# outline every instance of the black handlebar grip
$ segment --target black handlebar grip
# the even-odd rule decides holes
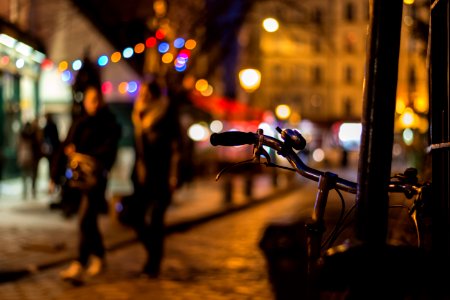
[[[225,146],[235,146],[247,144],[254,144],[258,141],[256,133],[247,132],[233,131],[218,133],[213,133],[210,137],[210,143],[214,146],[220,145]]]

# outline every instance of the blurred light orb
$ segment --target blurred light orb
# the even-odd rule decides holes
[[[261,74],[258,70],[249,68],[250,69],[245,69],[241,70],[238,74],[241,86],[248,92],[250,92],[254,91],[259,88],[259,87],[261,80]]]
[[[79,59],[78,59],[72,62],[72,69],[75,71],[77,71],[81,69],[82,65],[82,61]]]
[[[178,72],[182,72],[186,70],[187,66],[188,65],[185,65],[178,67],[179,66],[175,66],[175,70]]]
[[[151,48],[155,46],[157,42],[156,38],[154,37],[150,37],[145,41],[145,45],[147,48]]]
[[[190,39],[186,41],[184,46],[185,46],[186,49],[191,50],[195,48],[197,43],[196,42],[195,40],[191,39]]]
[[[284,120],[288,119],[291,113],[291,109],[288,105],[284,104],[281,104],[276,107],[275,112],[276,115],[279,119]]]
[[[72,73],[68,70],[64,70],[66,71],[62,72],[61,77],[61,79],[65,82],[69,82],[72,78]]]
[[[172,62],[173,60],[173,54],[171,53],[165,53],[161,58],[162,62],[167,64]]]
[[[210,130],[213,132],[217,133],[222,131],[224,127],[222,122],[219,120],[215,120],[211,122],[210,126]]]
[[[124,49],[122,54],[124,58],[129,58],[133,56],[134,52],[133,48],[129,47],[128,47]]]
[[[206,140],[208,136],[208,132],[207,128],[206,128],[200,124],[197,123],[192,125],[188,128],[188,135],[192,140],[197,141],[202,141]]]
[[[66,61],[61,61],[58,65],[58,71],[61,72],[65,71],[68,67],[68,62]]]
[[[175,39],[173,43],[174,43],[174,47],[178,49],[183,47],[185,44],[185,40],[182,38],[179,38]]]
[[[121,60],[122,54],[119,52],[118,51],[114,52],[111,56],[111,62],[116,63]]]
[[[165,33],[162,29],[158,29],[155,34],[155,37],[160,40],[164,39],[165,35]]]
[[[118,92],[121,94],[126,94],[128,86],[128,83],[126,82],[121,82],[118,87]]]
[[[107,65],[109,60],[107,56],[105,55],[103,55],[99,57],[97,62],[99,66],[103,67],[103,66]]]
[[[405,101],[401,98],[398,98],[396,101],[396,113],[401,114],[402,114],[406,107]]]
[[[139,43],[137,44],[136,44],[134,48],[134,52],[138,54],[144,52],[145,49],[145,45],[143,43]]]
[[[129,81],[131,82],[128,82],[127,89],[128,93],[134,93],[138,90],[138,86],[137,82],[133,81]]]
[[[400,121],[403,127],[409,127],[413,126],[415,118],[415,115],[412,109],[408,107],[408,108],[405,109],[403,113],[400,117]]]
[[[321,148],[318,148],[314,150],[312,154],[312,157],[314,161],[319,162],[323,161],[325,157],[325,153],[324,152]]]
[[[103,83],[101,87],[103,93],[106,94],[110,94],[112,92],[113,86],[111,82],[109,81],[107,81]]]
[[[414,135],[413,131],[409,128],[406,128],[403,132],[402,136],[404,141],[407,146],[408,144],[408,146],[412,144],[414,139]]]
[[[264,29],[268,32],[273,33],[271,32],[276,32],[279,28],[279,24],[277,20],[273,18],[267,18],[263,20],[262,25]]]
[[[212,86],[208,84],[207,88],[203,91],[200,93],[204,96],[207,97],[212,95],[214,90]]]
[[[201,92],[205,91],[208,87],[209,84],[207,80],[203,79],[200,79],[196,81],[195,85],[195,89],[200,92]]]
[[[23,58],[19,58],[18,60],[17,58],[16,64],[15,64],[18,69],[20,69],[24,67],[25,63],[24,59]]]
[[[162,54],[168,52],[169,48],[170,50],[170,46],[167,42],[163,42],[159,44],[158,48],[158,52],[160,52]]]

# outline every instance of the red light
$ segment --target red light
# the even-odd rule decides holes
[[[42,63],[41,64],[41,68],[44,70],[49,70],[53,68],[53,62],[49,59],[44,59]]]
[[[190,51],[186,49],[183,49],[179,51],[179,56],[185,58],[189,58],[191,52]]]
[[[165,36],[165,32],[163,30],[159,29],[158,29],[155,34],[156,38],[160,40],[164,38]]]
[[[107,81],[102,84],[102,92],[105,94],[110,94],[112,92],[113,86],[111,82]]]
[[[147,48],[150,48],[155,46],[157,42],[155,38],[154,37],[150,37],[146,40],[145,44]]]
[[[10,60],[8,56],[3,56],[1,59],[1,64],[5,65],[9,64]]]

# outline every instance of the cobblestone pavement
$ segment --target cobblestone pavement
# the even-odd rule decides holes
[[[226,300],[231,299],[274,299],[268,282],[264,256],[258,245],[264,226],[275,217],[287,216],[299,210],[298,205],[305,205],[303,198],[310,194],[306,187],[279,199],[205,223],[185,232],[173,233],[167,237],[165,258],[161,277],[157,279],[142,278],[137,275],[145,258],[143,248],[137,243],[108,252],[107,257],[108,266],[104,273],[81,286],[75,287],[59,280],[58,275],[61,267],[48,269],[14,282],[0,284],[0,299],[4,300],[115,299],[155,299],[159,300],[190,299]],[[314,190],[314,185],[308,188]]]

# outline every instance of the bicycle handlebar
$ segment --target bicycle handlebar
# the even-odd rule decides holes
[[[309,167],[304,163],[293,149],[300,150],[305,147],[306,142],[298,131],[290,129],[283,129],[277,128],[282,137],[285,141],[263,134],[263,132],[260,128],[257,133],[236,131],[231,131],[219,133],[213,133],[210,137],[210,143],[214,146],[229,146],[252,145],[259,147],[266,146],[272,148],[280,155],[286,158],[296,172],[308,179],[318,182],[325,172]],[[411,184],[399,181],[400,182],[390,182],[388,186],[389,192],[403,192],[409,199],[412,195],[420,193],[420,189],[419,185]],[[335,188],[351,193],[356,194],[357,190],[357,183],[336,176]]]
[[[228,131],[230,132],[217,133],[213,133],[210,138],[210,143],[214,146],[225,146],[254,145],[267,146],[277,151],[279,155],[283,155],[299,174],[307,178],[318,182],[321,176],[325,175],[325,172],[307,166],[294,151],[291,146],[287,146],[286,143],[270,136],[258,133],[234,131]],[[336,188],[355,194],[357,189],[357,183],[338,177],[336,179]]]

